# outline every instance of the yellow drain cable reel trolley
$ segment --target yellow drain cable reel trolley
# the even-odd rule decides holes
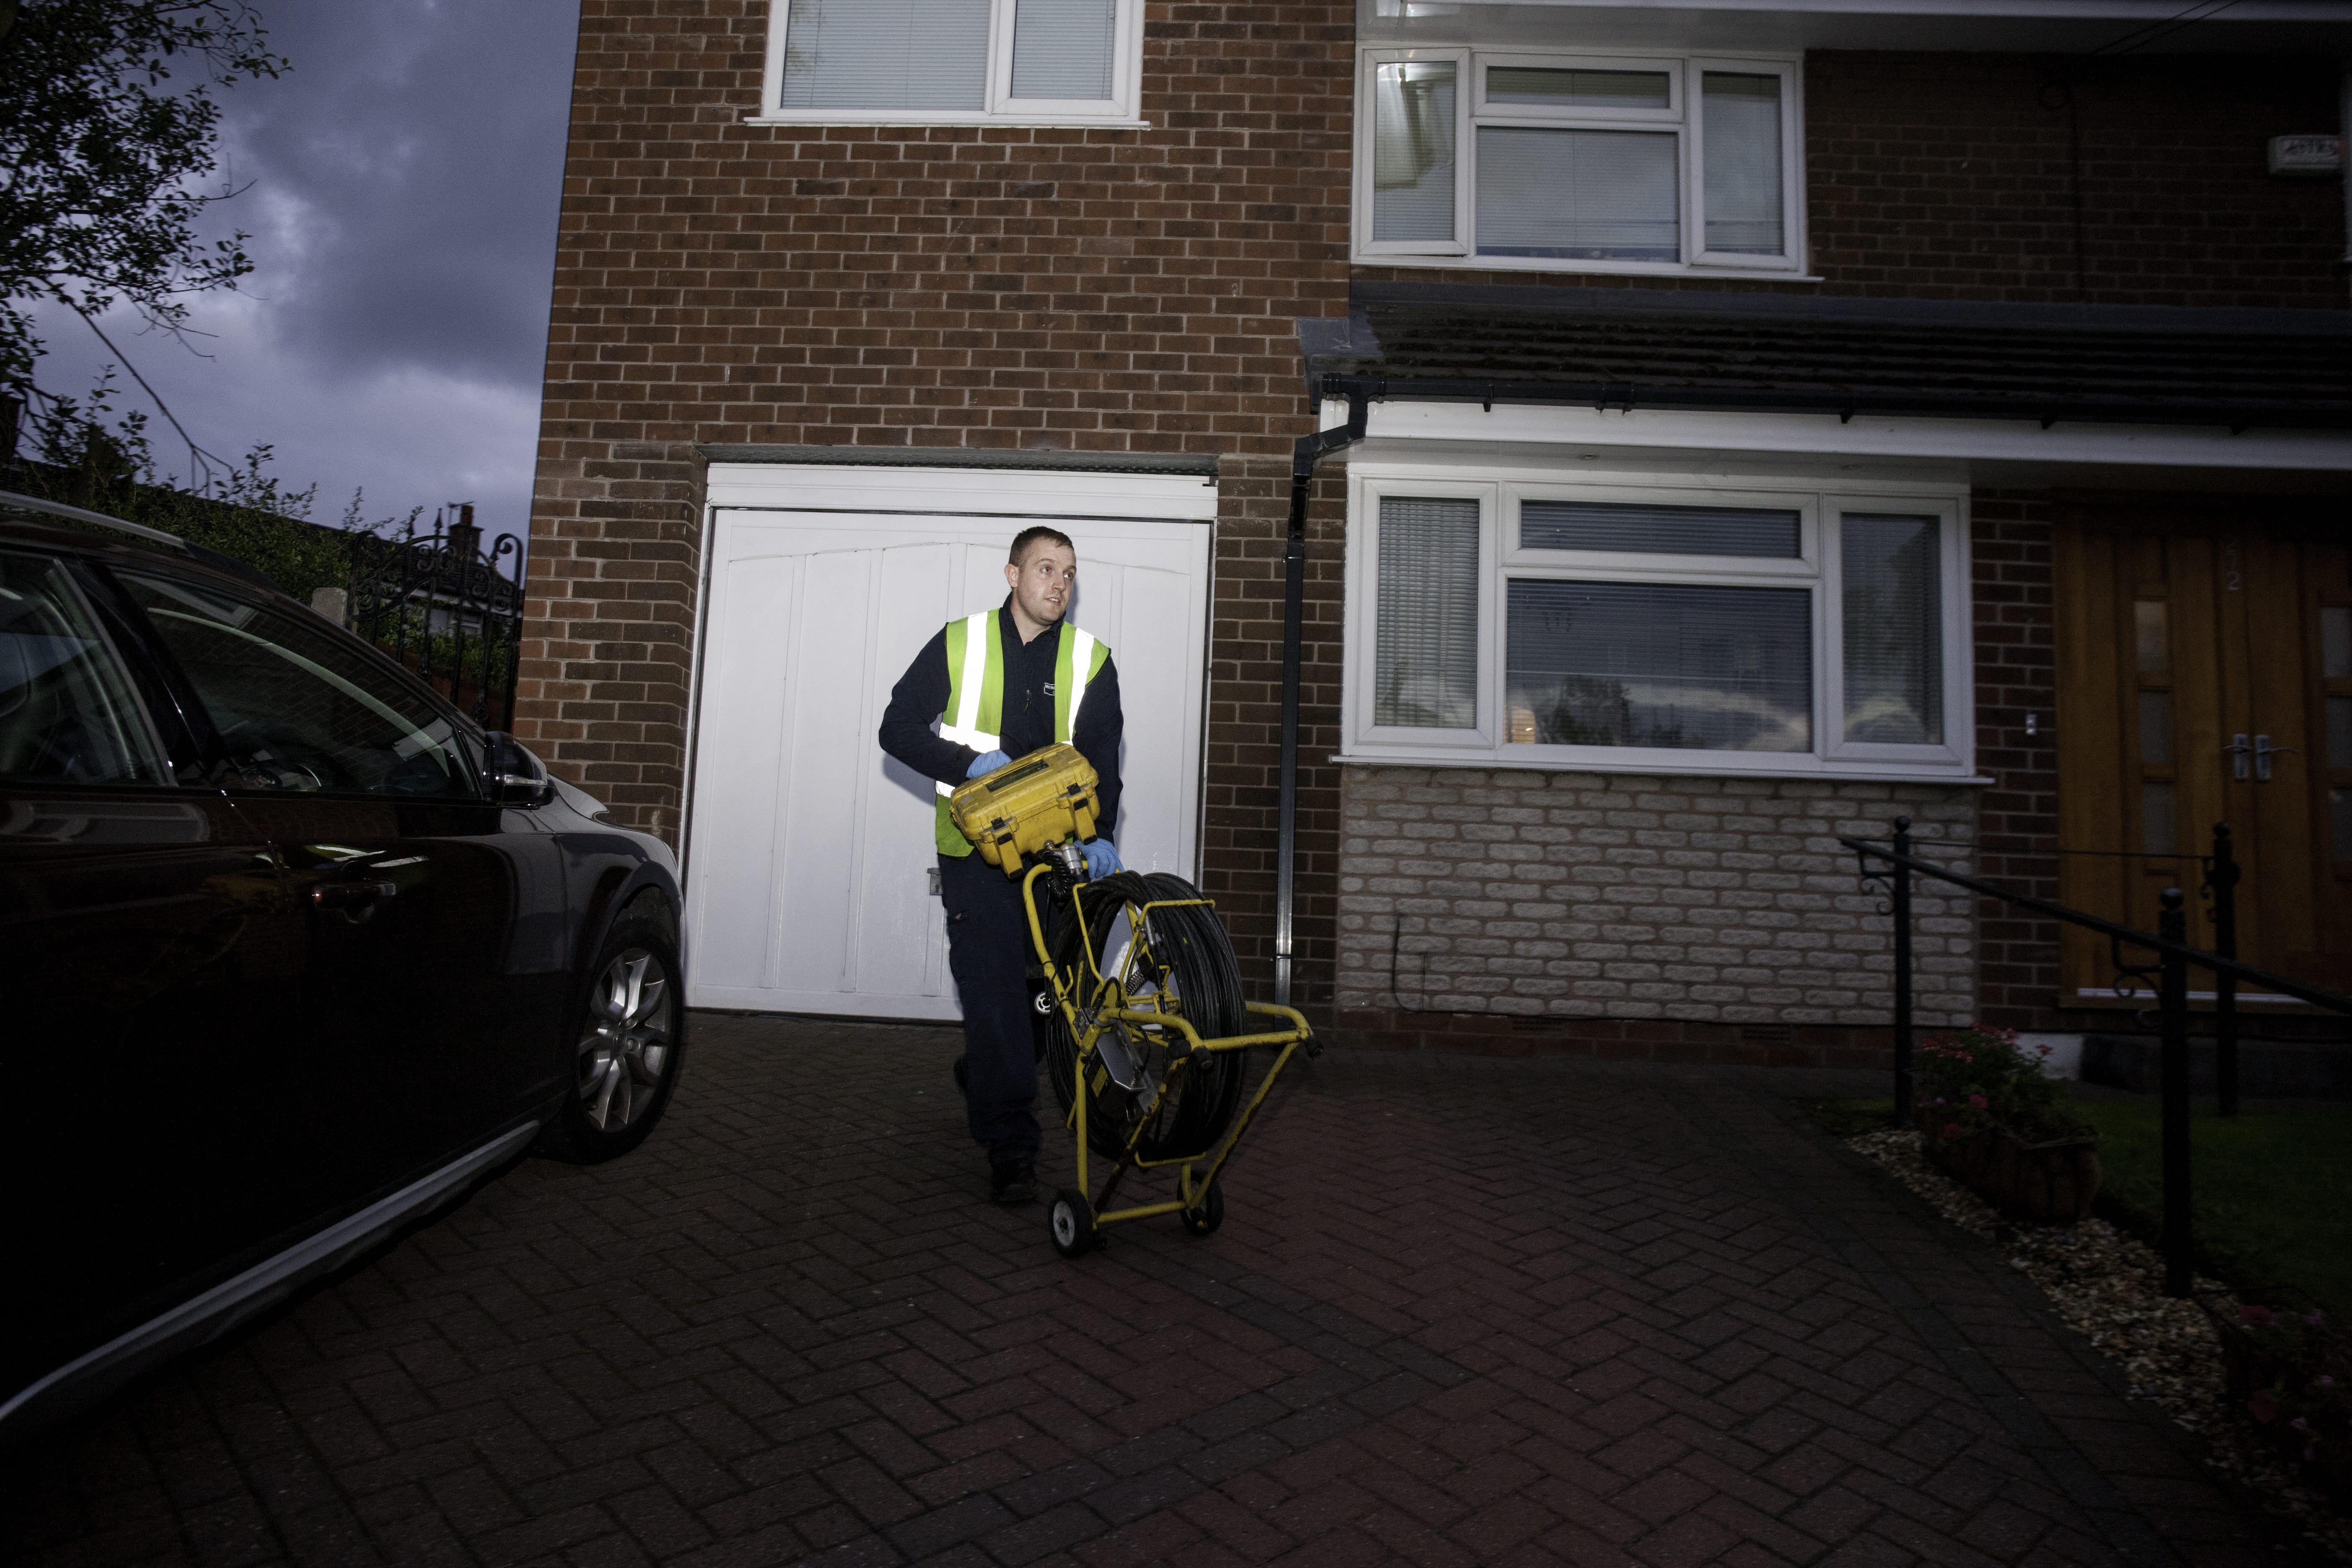
[[[1021,879],[1030,933],[1055,1007],[1042,1022],[1050,1079],[1076,1142],[1076,1187],[1057,1191],[1048,1216],[1056,1250],[1074,1258],[1097,1247],[1104,1226],[1178,1213],[1191,1234],[1206,1237],[1223,1222],[1221,1173],[1296,1051],[1320,1052],[1305,1018],[1290,1007],[1244,1001],[1231,942],[1210,901],[1176,875],[1124,871],[1089,881],[1076,840],[1094,835],[1098,776],[1073,745],[1047,746],[954,790],[950,816],[987,862]],[[1124,1176],[1174,1166],[1176,1197],[1110,1208]],[[1244,1106],[1248,1052],[1260,1047],[1276,1054]],[[1110,1163],[1098,1193],[1089,1183],[1089,1152]]]

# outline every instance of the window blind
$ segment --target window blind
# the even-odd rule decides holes
[[[1452,241],[1455,234],[1457,69],[1453,61],[1381,64],[1374,71],[1374,187],[1373,239],[1387,242]]]
[[[1943,737],[1940,605],[1939,522],[1936,517],[1850,514],[1843,516],[1842,559],[1843,632],[1844,731],[1847,741],[1893,744],[1941,744]]]
[[[1383,498],[1379,517],[1374,724],[1444,729],[1475,729],[1478,658],[1478,502],[1454,499]]]
[[[1529,500],[1520,506],[1519,542],[1522,548],[1760,558],[1798,559],[1801,551],[1801,514],[1796,510],[1728,508],[1690,505]]]
[[[1718,252],[1778,256],[1784,252],[1780,79],[1774,75],[1705,72],[1701,97],[1705,201],[1704,249]]]
[[[1107,100],[1111,96],[1116,24],[1116,0],[1016,0],[1011,96],[1024,100]]]
[[[1477,249],[1480,254],[1671,261],[1680,258],[1676,136],[1670,132],[1641,132],[1485,126],[1477,130]]]
[[[1668,72],[1516,67],[1489,67],[1485,79],[1488,103],[1534,105],[1564,109],[1610,110],[1672,108]]]
[[[786,23],[784,68],[779,106],[786,110],[897,110],[917,111],[977,111],[985,110],[990,0],[791,0]]]
[[[1811,747],[1810,594],[1806,590],[1637,584],[1606,584],[1514,579],[1507,587],[1506,740],[1531,743],[1791,752]]]

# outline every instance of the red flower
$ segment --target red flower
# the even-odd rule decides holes
[[[1969,1098],[1970,1105],[1974,1108],[1979,1110],[1986,1110],[1989,1106],[1989,1102],[1984,1095],[1978,1093],[1971,1093]]]
[[[2248,1411],[2258,1423],[2267,1424],[2276,1419],[2279,1412],[2274,1395],[2268,1390],[2257,1390],[2248,1400]]]
[[[2254,1326],[2269,1326],[2274,1322],[2274,1315],[2270,1309],[2257,1304],[2242,1304],[2240,1309],[2241,1322]]]
[[[1947,1139],[1958,1138],[1962,1135],[1963,1128],[1957,1122],[1947,1123],[1940,1135]]]

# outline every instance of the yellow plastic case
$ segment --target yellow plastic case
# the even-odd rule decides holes
[[[950,817],[987,862],[1016,877],[1026,856],[1074,837],[1085,839],[1095,836],[1097,807],[1098,774],[1075,747],[1063,742],[1035,751],[993,772],[956,787],[949,798]]]

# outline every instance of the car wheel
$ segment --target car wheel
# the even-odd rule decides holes
[[[561,1104],[541,1132],[540,1152],[572,1163],[590,1163],[615,1158],[641,1143],[665,1110],[677,1081],[682,1058],[684,1012],[675,942],[666,920],[642,904],[623,911],[588,972],[568,1043],[568,1081]]]

